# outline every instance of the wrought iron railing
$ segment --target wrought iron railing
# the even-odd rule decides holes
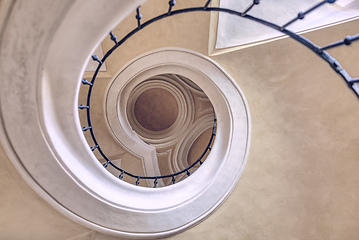
[[[248,14],[255,6],[260,4],[260,0],[255,0],[242,12],[224,8],[216,7],[209,7],[211,0],[207,1],[204,6],[186,8],[174,10],[176,0],[171,0],[167,3],[169,4],[168,11],[149,20],[143,23],[141,22],[142,16],[140,12],[140,7],[137,8],[135,18],[138,26],[118,41],[116,35],[110,32],[110,39],[114,42],[114,46],[100,59],[93,54],[92,60],[99,63],[93,75],[91,82],[82,79],[82,84],[89,86],[86,105],[79,105],[80,110],[86,109],[87,113],[87,126],[82,129],[84,132],[89,130],[95,146],[90,147],[92,151],[97,150],[106,161],[103,165],[106,168],[109,164],[119,171],[119,179],[123,178],[124,174],[128,175],[136,180],[135,184],[139,185],[141,179],[154,180],[154,187],[157,187],[158,179],[171,178],[173,185],[176,181],[174,177],[183,174],[191,175],[189,170],[198,164],[202,165],[204,156],[211,150],[211,146],[214,139],[217,124],[217,120],[214,113],[214,123],[211,137],[207,146],[203,153],[195,162],[185,169],[179,172],[167,175],[157,176],[141,176],[133,174],[115,165],[105,154],[102,150],[95,136],[92,126],[90,110],[91,110],[91,97],[94,84],[97,76],[101,67],[109,56],[121,45],[139,31],[153,23],[166,18],[183,13],[198,12],[221,12],[226,13],[247,19],[256,22],[280,32],[288,36],[308,48],[329,64],[334,71],[341,76],[348,86],[356,95],[359,99],[359,78],[353,78],[348,74],[346,70],[342,68],[338,61],[325,51],[329,49],[344,45],[349,45],[353,42],[359,39],[359,34],[352,36],[347,36],[344,40],[338,41],[323,47],[318,46],[304,37],[286,28],[298,20],[303,20],[306,15],[311,12],[326,4],[333,4],[337,0],[325,0],[317,4],[303,12],[299,12],[297,16],[285,24],[281,26],[261,18],[255,17]]]

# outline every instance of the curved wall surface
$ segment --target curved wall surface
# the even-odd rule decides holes
[[[359,179],[358,144],[359,130],[356,126],[359,118],[359,103],[329,66],[311,52],[289,39],[282,40],[211,57],[233,77],[247,98],[252,118],[252,135],[251,148],[246,168],[239,182],[226,202],[206,221],[170,239],[357,239],[359,235],[357,228],[359,211],[357,200],[359,193],[357,186]],[[118,238],[76,223],[63,216],[29,188],[18,172],[23,176],[28,176],[23,164],[18,164],[14,159],[36,162],[33,168],[44,186],[57,184],[67,186],[68,182],[79,181],[76,176],[54,179],[43,163],[60,156],[45,150],[54,148],[43,140],[51,138],[44,131],[42,136],[33,135],[30,128],[41,129],[46,121],[57,124],[59,119],[77,121],[73,113],[77,111],[74,101],[69,101],[70,108],[56,109],[58,103],[40,101],[48,96],[66,102],[66,94],[74,94],[79,90],[56,96],[56,88],[63,87],[59,74],[68,70],[63,68],[67,62],[77,61],[80,68],[72,69],[77,72],[76,79],[81,79],[86,59],[111,28],[117,36],[123,36],[136,26],[135,10],[137,3],[125,10],[124,6],[130,1],[116,1],[98,6],[94,15],[87,3],[96,4],[95,1],[2,1],[0,5],[1,32],[0,39],[1,122],[4,127],[1,131],[0,205],[0,235],[5,239],[85,239],[110,240]],[[208,56],[209,15],[205,13],[174,16],[143,30],[124,45],[107,63],[107,72],[101,75],[103,92],[119,70],[138,56],[164,47],[175,47],[189,49]],[[322,46],[358,32],[358,21],[354,21],[304,34],[308,38]],[[359,45],[354,43],[346,48],[332,49],[330,54],[336,57],[352,76],[358,76],[357,54]],[[141,10],[143,21],[168,10],[168,2],[154,0],[142,5]],[[122,10],[129,14],[116,28],[119,19],[110,22],[103,28],[97,18],[112,19],[112,15],[100,14],[111,10],[115,14]],[[102,216],[110,222],[121,221],[107,216],[99,209],[90,209],[85,201],[79,211],[87,212],[89,218],[93,215]],[[75,145],[55,146],[67,149],[80,149],[86,155],[91,153],[83,143],[84,139],[80,137]],[[53,129],[57,133],[81,134],[80,124],[70,129],[66,124],[60,129]],[[83,191],[81,186],[78,191],[69,189],[66,193],[58,191],[59,197],[69,197],[68,204],[72,204],[71,195]],[[190,1],[177,1],[176,7],[197,6],[198,0]],[[88,22],[76,27],[72,23],[84,14]],[[112,46],[113,42],[106,38],[101,45],[105,52]],[[27,179],[37,192],[44,195],[44,191],[31,179]],[[75,29],[93,32],[94,38],[88,38]],[[73,46],[73,49],[53,48],[55,41],[64,46]],[[45,122],[41,108],[50,109]],[[21,137],[17,144],[9,144],[8,139],[15,143],[14,134]],[[45,79],[55,79],[56,85],[47,84]],[[109,174],[103,169],[96,172],[105,177]],[[30,157],[40,153],[44,157],[38,160]],[[58,203],[48,198],[49,203],[57,208]],[[65,19],[70,19],[74,20],[65,28]],[[59,62],[58,67],[50,66],[49,62]],[[99,161],[93,157],[91,161],[95,166]],[[35,84],[33,79],[41,79],[41,84]],[[75,214],[60,210],[68,216]],[[59,161],[52,164],[63,167]],[[8,7],[13,11],[7,16]]]

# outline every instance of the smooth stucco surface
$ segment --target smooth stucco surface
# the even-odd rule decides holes
[[[327,64],[290,38],[277,41],[213,57],[237,82],[243,91],[249,103],[252,119],[252,139],[250,152],[246,167],[242,176],[233,192],[224,204],[206,220],[193,228],[169,239],[246,239],[250,240],[271,239],[359,239],[359,188],[359,150],[358,146],[359,134],[358,122],[359,116],[359,101]],[[0,198],[0,239],[86,239],[107,240],[118,239],[113,237],[94,232],[73,222],[53,209],[32,190],[18,174],[1,147],[0,152],[1,169]],[[175,16],[146,28],[122,46],[115,55],[110,57],[107,67],[110,74],[114,74],[128,61],[140,54],[157,48],[169,46],[187,48],[204,54],[208,53],[209,21],[209,13],[194,13]],[[348,35],[358,34],[359,20],[327,29],[323,29],[306,35],[309,39],[322,45],[341,39]],[[354,42],[351,46],[338,48],[330,51],[353,76],[359,76],[357,56],[359,52],[359,44]],[[143,20],[167,10],[167,5],[158,0],[144,4],[141,9]],[[134,15],[113,31],[121,37],[136,25]],[[198,1],[179,1],[175,8],[198,5]],[[104,49],[113,44],[108,39],[103,43]]]

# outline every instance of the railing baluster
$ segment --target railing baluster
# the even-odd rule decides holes
[[[84,79],[82,80],[82,84],[87,85],[88,85],[92,86],[93,84]]]
[[[91,107],[83,105],[82,104],[77,107],[80,109],[88,109]]]
[[[306,11],[304,12],[299,12],[297,16],[298,17],[296,17],[287,23],[282,26],[281,29],[282,30],[283,30],[288,26],[292,24],[298,20],[300,20],[304,19],[305,15],[306,15],[311,12],[323,5],[327,3],[333,4],[336,0],[326,0],[317,4]]]
[[[137,177],[136,186],[140,185],[139,184],[140,176],[139,178],[139,176]]]
[[[109,161],[108,161],[102,165],[104,166],[102,167],[106,168],[107,168],[107,167],[109,163]]]
[[[83,126],[82,131],[86,131],[92,128],[91,126],[87,127],[84,127]]]
[[[92,60],[95,61],[99,62],[100,64],[104,63],[97,57],[99,56],[93,55],[92,56]]]
[[[171,15],[173,6],[177,3],[176,2],[175,0],[170,0],[169,3],[169,9],[167,15]]]
[[[352,36],[347,36],[344,40],[336,42],[333,43],[319,49],[321,51],[327,50],[338,46],[345,45],[349,45],[353,42],[357,40],[359,40],[359,34]]]
[[[118,44],[117,37],[118,36],[114,35],[112,31],[108,34],[110,34],[110,38],[115,44],[116,46]]]
[[[120,176],[119,174],[119,179],[122,179],[124,174],[124,170],[122,170]]]
[[[260,4],[260,0],[253,0],[252,4],[241,14],[241,16],[245,16],[254,6]]]
[[[91,151],[93,151],[100,146],[98,145],[94,145],[96,146],[91,147]]]
[[[204,10],[206,10],[211,2],[211,0],[208,0],[205,5],[204,8]]]
[[[138,29],[141,29],[141,23],[142,15],[140,13],[140,5],[136,10],[136,16],[138,27]]]
[[[157,177],[156,176],[154,183],[154,187],[152,188],[156,188],[158,183]]]

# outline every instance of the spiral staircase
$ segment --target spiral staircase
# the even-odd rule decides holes
[[[1,143],[2,181],[0,188],[4,195],[0,199],[0,235],[8,239],[156,239],[164,237],[198,239],[353,239],[357,237],[357,182],[359,130],[356,126],[359,115],[357,96],[358,19],[354,19],[300,34],[291,31],[290,25],[330,1],[319,2],[313,9],[302,12],[281,27],[250,15],[260,1],[249,1],[249,7],[240,11],[221,8],[218,1],[106,1],[41,1],[0,0]],[[218,52],[214,45],[219,12],[255,22],[289,36]]]

